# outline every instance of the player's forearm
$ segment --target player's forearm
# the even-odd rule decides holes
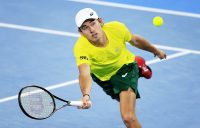
[[[92,81],[90,75],[81,75],[80,73],[79,78],[79,82],[82,94],[85,95],[86,94],[90,95],[91,85],[92,87]]]
[[[159,51],[158,50],[156,47],[149,43],[150,42],[146,40],[142,37],[138,35],[134,35],[132,38],[132,40],[130,42],[131,44],[140,49],[148,51],[154,54],[155,54]]]

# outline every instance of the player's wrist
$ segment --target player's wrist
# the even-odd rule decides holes
[[[88,97],[88,99],[90,99],[90,95],[88,94],[83,94],[83,97]]]

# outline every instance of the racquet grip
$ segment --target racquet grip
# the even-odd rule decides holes
[[[70,105],[73,106],[82,106],[83,104],[83,102],[81,101],[70,101]],[[91,101],[88,102],[91,104]]]

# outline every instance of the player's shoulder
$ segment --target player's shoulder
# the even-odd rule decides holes
[[[119,21],[113,21],[105,23],[103,27],[105,29],[103,30],[108,30],[114,32],[112,31],[122,32],[127,29],[126,25],[123,23]]]
[[[106,28],[107,27],[124,27],[125,25],[125,24],[119,21],[111,21],[109,22],[108,22],[104,24]]]
[[[74,46],[74,50],[83,50],[84,49],[86,44],[87,44],[88,40],[86,39],[82,36],[80,36],[77,40]]]

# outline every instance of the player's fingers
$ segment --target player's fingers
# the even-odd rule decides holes
[[[83,104],[80,106],[76,108],[81,109],[87,109],[91,107],[91,102],[89,101],[90,100],[84,97],[81,99],[81,100]]]
[[[78,109],[84,109],[88,106],[83,104],[82,106],[77,106]]]
[[[91,107],[91,104],[88,100],[86,106],[87,109]]]
[[[165,53],[164,56],[165,60],[167,57],[167,55]]]
[[[91,106],[91,102],[88,100],[86,100],[85,104],[83,104],[82,108],[85,109],[89,109]]]
[[[87,109],[88,108],[88,104],[87,100],[83,98],[82,100],[83,104],[81,107],[83,109]]]
[[[87,100],[86,103],[83,107],[85,108],[83,109],[88,109],[90,106],[89,102]]]
[[[77,109],[84,109],[86,104],[86,102],[82,97],[81,102],[82,100],[82,105],[81,106],[77,106]]]
[[[166,59],[166,54],[162,51],[159,52],[161,53],[157,56],[161,59]]]
[[[166,59],[166,54],[164,53],[163,52],[162,59]]]
[[[90,108],[92,105],[90,101],[88,99],[88,107]]]

